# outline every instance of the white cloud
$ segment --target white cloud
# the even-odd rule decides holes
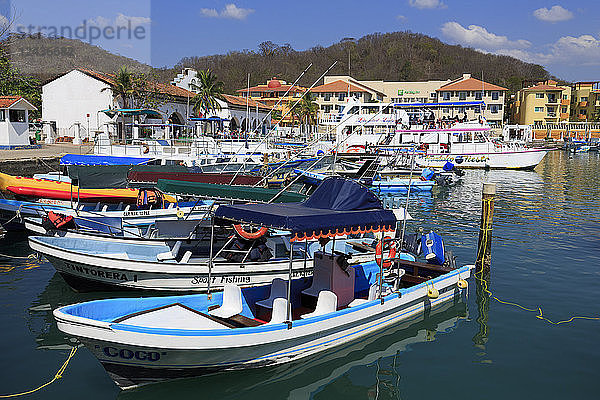
[[[403,22],[407,20],[407,17],[403,15],[399,15],[395,18],[398,20]]]
[[[533,14],[537,19],[548,22],[554,22],[565,21],[573,18],[573,13],[559,5],[555,5],[549,9],[547,8],[540,8],[533,11]]]
[[[4,27],[9,25],[9,23],[8,19],[4,15],[0,14],[0,28]]]
[[[456,22],[446,22],[441,29],[443,34],[457,43],[487,50],[494,49],[521,49],[531,47],[531,42],[523,39],[511,41],[505,36],[497,35],[488,31],[483,27],[476,25],[470,25],[466,28]]]
[[[416,8],[423,9],[447,8],[447,7],[442,1],[438,0],[409,0],[409,5]]]
[[[132,29],[138,26],[146,25],[151,23],[151,19],[147,17],[133,16],[127,16],[119,12],[113,21],[113,19],[100,16],[88,20],[89,24],[104,28],[108,26],[119,27],[124,27],[128,28],[130,25]]]
[[[237,7],[235,4],[231,3],[226,5],[224,9],[220,11],[220,12],[213,8],[203,8],[199,11],[203,16],[213,18],[226,18],[242,20],[255,11],[254,9]]]
[[[489,51],[484,49],[479,49],[479,51],[511,56],[524,61],[544,65],[583,66],[596,66],[600,65],[600,39],[590,35],[582,35],[578,37],[566,36],[562,37],[552,44],[548,46],[549,51],[543,52],[536,52],[519,49],[497,49],[493,51]]]

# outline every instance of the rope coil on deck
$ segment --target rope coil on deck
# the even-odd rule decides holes
[[[36,388],[28,391],[12,394],[4,395],[0,395],[0,398],[8,398],[21,396],[30,394],[40,390],[47,386],[48,386],[57,380],[61,378],[65,371],[70,361],[77,351],[78,347],[72,347],[70,352],[66,360],[59,369],[51,380]]]
[[[557,325],[569,323],[577,319],[600,321],[600,317],[580,316],[572,316],[567,320],[554,321],[544,316],[543,312],[541,307],[533,308],[529,308],[513,302],[502,300],[497,297],[489,290],[487,281],[481,275],[483,274],[483,270],[475,273],[474,276],[482,285],[483,290],[489,298],[491,298],[502,304],[509,305],[519,308],[525,311],[538,313],[535,318],[548,322],[553,325]],[[485,255],[487,244],[487,236],[492,229],[482,229],[484,232],[484,236],[481,241],[483,247],[481,254]],[[492,198],[482,199],[484,207],[491,207]],[[489,213],[484,213],[484,215],[489,215]]]

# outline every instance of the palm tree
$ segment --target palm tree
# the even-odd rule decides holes
[[[317,120],[317,115],[319,108],[318,104],[314,100],[314,98],[311,93],[307,93],[296,106],[293,111],[298,117],[302,124],[315,124]]]
[[[134,74],[125,67],[121,67],[114,79],[114,82],[112,86],[101,89],[102,92],[106,90],[110,90],[115,98],[120,98],[123,104],[123,108],[128,108],[129,100],[133,100],[133,97],[137,95],[140,89],[136,86]]]
[[[199,91],[192,100],[193,104],[193,109],[195,113],[203,112],[204,114],[222,109],[217,99],[223,100],[224,84],[222,81],[218,81],[216,76],[209,69],[198,71],[198,84],[191,84]]]

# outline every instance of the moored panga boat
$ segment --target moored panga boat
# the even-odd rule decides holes
[[[306,241],[299,241],[287,230],[277,232],[282,220],[302,226],[309,226],[322,219],[330,219],[337,228],[328,234],[333,238],[337,234],[345,237],[396,231],[396,214],[392,211],[383,209],[381,201],[366,188],[352,181],[341,178],[328,178],[305,202],[284,204],[250,204],[238,214],[236,221],[224,220],[216,214],[218,226],[231,227],[232,221],[235,225],[253,223],[253,218],[261,218],[263,228],[254,233],[238,228],[236,236],[219,238],[211,243],[208,237],[195,240],[173,240],[163,243],[127,242],[119,239],[101,238],[31,236],[28,241],[32,249],[44,255],[72,287],[79,290],[110,289],[126,289],[172,291],[206,291],[212,288],[221,288],[228,283],[236,283],[245,286],[264,285],[277,277],[284,278],[288,271],[288,255],[293,254],[293,275],[306,277],[312,273],[312,255],[322,246],[317,240],[319,236],[309,235]],[[347,254],[355,246],[339,240],[327,245]],[[357,250],[352,262],[362,262],[361,252]]]
[[[471,275],[472,266],[457,268],[406,260],[403,253],[394,258],[392,251],[394,240],[383,237],[379,244],[376,260],[349,266],[336,252],[315,251],[313,276],[293,279],[293,253],[289,255],[287,280],[276,278],[268,285],[243,288],[228,283],[222,292],[182,296],[98,300],[61,307],[53,312],[60,331],[76,337],[96,356],[119,387],[128,388],[161,380],[193,376],[222,371],[261,367],[292,362],[356,340],[461,298],[468,290],[466,279]],[[308,238],[333,238],[360,229],[387,230],[393,215],[390,211],[367,207],[369,196],[358,199],[349,196],[346,201],[364,205],[348,213],[324,208],[315,215],[305,214],[287,204],[250,204],[221,206],[215,213],[217,218],[239,222],[242,215],[249,224],[289,231],[293,241],[302,241]],[[341,198],[331,198],[339,205]]]

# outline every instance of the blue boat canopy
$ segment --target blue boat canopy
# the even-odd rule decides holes
[[[67,154],[60,159],[60,165],[134,165],[145,164],[152,160],[152,158],[130,157],[102,156],[104,155],[87,155]]]
[[[394,107],[405,108],[409,108],[413,107],[418,108],[447,107],[460,106],[464,107],[469,106],[485,106],[485,103],[482,101],[456,101],[454,102],[450,102],[428,103],[397,103],[393,104]]]
[[[302,203],[280,204],[256,204],[222,205],[215,212],[216,218],[278,229],[292,231],[292,241],[309,239],[309,240],[340,235],[385,231],[394,231],[396,227],[396,217],[392,211],[384,209],[382,204],[378,197],[363,186],[351,180],[338,177],[331,177],[324,180],[310,197]]]

